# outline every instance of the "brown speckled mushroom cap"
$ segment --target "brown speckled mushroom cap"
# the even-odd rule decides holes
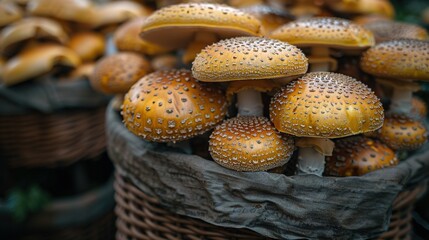
[[[18,20],[22,18],[23,14],[22,11],[19,6],[18,6],[12,2],[0,2],[0,28],[1,28]]]
[[[427,130],[423,123],[418,120],[413,119],[403,115],[395,115],[390,115],[385,118],[383,126],[378,133],[378,137],[391,148],[395,150],[414,150],[420,148],[427,140]]]
[[[63,20],[72,21],[82,23],[90,24],[94,22],[94,14],[93,9],[94,7],[91,1],[87,0],[30,0],[27,5],[27,12],[32,15],[39,16],[43,16],[50,17]]]
[[[337,12],[350,15],[351,14],[366,15],[375,14],[385,16],[390,18],[394,18],[394,8],[392,4],[391,4],[389,0],[353,0],[349,1],[339,0],[329,0],[325,2],[329,8]]]
[[[114,34],[114,41],[116,48],[120,51],[133,51],[141,53],[150,55],[154,55],[167,52],[167,49],[161,47],[155,44],[142,40],[139,36],[140,30],[143,23],[145,19],[144,17],[140,17],[131,20],[125,23],[118,27]]]
[[[324,175],[329,176],[345,177],[346,176],[360,176],[375,170],[397,165],[399,162],[394,151],[380,141],[361,136],[357,136],[341,139],[335,141],[335,147],[332,156],[327,156],[325,166]]]
[[[301,137],[338,138],[376,130],[381,127],[383,123],[384,113],[382,105],[380,101],[372,91],[364,84],[348,76],[336,73],[322,72],[314,72],[304,75],[299,79],[290,83],[286,86],[273,97],[270,106],[270,117],[277,129],[282,132]]]
[[[209,151],[214,160],[219,164],[224,167],[238,171],[263,171],[281,166],[288,162],[294,150],[294,143],[291,137],[282,136],[267,118],[258,116],[240,116],[225,121],[216,127],[210,137],[209,144]]]
[[[15,53],[15,45],[18,44],[23,43],[23,41],[33,39],[40,39],[49,40],[65,44],[68,40],[68,36],[60,24],[53,20],[45,18],[35,17],[30,17],[18,21],[10,25],[3,29],[0,33],[0,54],[5,55],[9,57]]]
[[[134,83],[144,76],[151,72],[150,62],[145,58],[139,54],[128,52],[121,52],[116,54],[104,57],[97,62],[93,73],[90,78],[91,85],[97,90],[104,93],[115,94],[126,93]]]
[[[292,45],[276,40],[257,37],[238,37],[236,38],[222,40],[218,42],[208,46],[198,54],[193,63],[192,70],[194,77],[201,81],[214,82],[218,82],[239,80],[260,79],[287,78],[293,78],[302,75],[307,71],[308,63],[307,59],[300,49]]]
[[[380,43],[369,49],[363,53],[360,64],[363,71],[380,78],[395,79],[429,81],[429,42],[411,39],[399,39],[397,40],[393,40]]]
[[[85,62],[93,61],[95,60],[104,54],[105,46],[105,41],[103,35],[93,32],[80,32],[82,33],[77,33],[72,36],[67,44],[69,48],[75,51],[81,59]]]
[[[129,91],[126,95],[124,100],[122,113],[125,126],[133,133],[144,138],[145,140],[157,142],[173,142],[186,140],[203,133],[209,130],[222,121],[226,114],[227,106],[224,93],[214,85],[200,82],[193,78],[190,71],[186,70],[170,70],[166,71],[158,71],[148,75],[139,80]]]
[[[330,17],[314,17],[312,18],[302,19],[291,22],[277,29],[270,34],[270,38],[276,39],[301,47],[324,46],[340,49],[366,49],[375,44],[374,38],[372,33],[361,26],[345,19]]]
[[[155,11],[152,15],[147,18],[142,27],[140,35],[143,39],[157,44],[170,49],[175,49],[185,47],[193,38],[196,32],[209,32],[214,33],[221,39],[239,36],[257,36],[261,34],[261,24],[259,20],[253,16],[237,9],[224,5],[204,3],[188,3],[169,6]]]
[[[428,40],[428,32],[423,28],[417,25],[413,24],[400,22],[390,21],[375,21],[377,22],[372,22],[364,25],[365,28],[373,32],[375,39],[377,43],[395,39],[407,39]]]
[[[18,55],[8,60],[3,70],[3,82],[7,85],[11,85],[19,83],[29,79],[34,78],[49,72],[56,66],[66,66],[74,68],[78,66],[81,62],[80,59],[75,52],[66,47],[52,44],[46,44],[42,45],[37,45],[23,51]]]

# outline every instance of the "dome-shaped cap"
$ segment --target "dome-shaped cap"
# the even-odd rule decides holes
[[[270,117],[277,129],[282,132],[301,137],[311,137],[338,138],[376,130],[382,126],[384,117],[384,113],[382,105],[380,101],[372,91],[364,84],[350,77],[341,74],[325,72],[313,72],[305,75],[299,79],[290,83],[286,86],[273,97],[270,106]]]
[[[90,24],[94,22],[93,4],[88,0],[31,0],[27,5],[27,12],[33,15],[50,17],[58,19],[77,22]]]
[[[224,167],[238,171],[263,171],[281,166],[288,162],[295,148],[291,137],[282,136],[274,127],[270,121],[266,117],[250,116],[240,116],[225,121],[216,127],[210,137],[209,146],[209,151],[214,160],[219,164]]]
[[[385,143],[390,147],[395,150],[414,150],[420,148],[427,140],[427,130],[424,124],[417,120],[407,117],[408,116],[393,114],[395,115],[390,115],[385,118],[383,126],[379,131],[378,137]]]
[[[335,147],[332,156],[327,156],[325,166],[324,175],[341,177],[350,176],[360,176],[375,170],[397,165],[399,162],[394,151],[380,141],[361,136],[352,137],[341,139],[335,141]]]
[[[395,39],[411,39],[424,40],[428,39],[428,32],[423,28],[417,25],[413,24],[400,22],[390,21],[375,21],[377,22],[372,22],[364,25],[365,28],[373,32],[375,39],[377,43]]]
[[[76,52],[83,62],[93,61],[103,55],[105,50],[105,41],[103,35],[93,32],[81,32],[73,35],[67,44],[69,48]]]
[[[12,23],[22,18],[23,14],[21,9],[17,5],[12,2],[0,2],[0,28]]]
[[[281,40],[300,47],[320,46],[324,46],[341,49],[364,49],[374,45],[375,41],[372,33],[361,26],[354,23],[349,20],[331,17],[313,17],[315,18],[310,18],[293,21],[277,29],[270,34],[270,38]]]
[[[429,42],[411,39],[399,39],[397,40],[393,40],[380,43],[364,52],[362,56],[360,64],[363,71],[372,75],[382,78],[391,78],[396,79],[429,81]]]
[[[260,35],[261,25],[260,21],[252,15],[231,7],[224,5],[204,3],[188,3],[169,6],[156,11],[150,16],[146,20],[143,24],[140,35],[143,39],[157,44],[167,48],[174,49],[180,48],[186,46],[193,38],[196,32],[210,32],[214,33],[220,38],[229,38],[239,36],[255,36]]]
[[[208,46],[203,51],[198,54],[193,63],[192,70],[194,77],[202,81],[215,82],[256,79],[289,78],[293,78],[302,75],[307,71],[308,65],[308,60],[300,49],[292,45],[276,40],[257,37],[237,37],[239,38],[226,39]]]
[[[139,35],[141,27],[145,19],[144,17],[140,17],[131,20],[125,23],[118,27],[114,34],[114,41],[116,48],[120,51],[132,51],[150,55],[154,55],[167,52],[167,49],[161,47],[155,44],[146,41],[141,39]]]
[[[50,44],[46,44],[42,45],[37,45],[22,52],[7,62],[3,70],[3,80],[6,85],[12,85],[48,73],[56,66],[66,66],[74,68],[78,66],[81,62],[76,53],[68,48],[62,46]]]
[[[223,92],[215,86],[210,84],[200,82],[193,78],[190,71],[186,70],[168,70],[155,72],[144,77],[135,84],[125,96],[122,113],[125,126],[133,133],[149,141],[160,142],[172,142],[186,140],[203,133],[209,130],[222,121],[226,114],[227,108],[226,100]]]
[[[97,62],[93,73],[90,78],[91,85],[97,90],[101,92],[113,94],[116,93],[126,93],[134,83],[144,76],[151,72],[151,66],[148,60],[139,54],[128,52],[121,52],[116,54],[104,57]]]

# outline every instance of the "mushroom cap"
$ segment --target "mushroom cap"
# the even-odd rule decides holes
[[[329,0],[325,2],[328,7],[333,10],[337,12],[348,14],[353,14],[366,15],[375,14],[385,16],[393,19],[395,13],[393,5],[387,0],[353,0],[349,1],[339,0]]]
[[[27,5],[27,12],[33,15],[50,17],[58,19],[72,21],[82,23],[90,24],[94,22],[94,14],[93,9],[94,7],[90,0],[60,0],[62,1],[54,0],[30,0]]]
[[[393,40],[380,43],[369,49],[363,53],[360,64],[363,71],[380,78],[393,79],[414,80],[429,81],[429,42],[412,39],[399,39],[397,40]]]
[[[12,23],[22,18],[23,14],[21,8],[12,2],[0,2],[0,28]]]
[[[377,22],[372,22],[364,25],[365,28],[373,32],[375,39],[377,43],[395,39],[410,39],[427,40],[429,36],[427,31],[423,28],[415,24],[406,23],[393,21],[375,21]]]
[[[105,40],[103,35],[93,32],[80,32],[82,33],[77,33],[72,36],[67,44],[69,48],[75,51],[82,60],[82,61],[87,62],[93,61],[103,55],[105,50]]]
[[[178,57],[172,54],[162,54],[164,55],[159,55],[151,59],[151,64],[154,70],[158,71],[163,70],[168,70],[177,68],[179,65],[179,61]]]
[[[295,20],[295,17],[290,13],[284,10],[272,7],[268,5],[262,4],[255,4],[257,5],[252,5],[241,8],[241,10],[254,16],[260,20],[264,29],[266,33],[268,33],[289,22]]]
[[[360,136],[341,139],[335,141],[335,147],[332,156],[327,156],[326,159],[324,175],[341,177],[350,176],[360,176],[375,170],[397,165],[399,162],[394,151],[378,140]]]
[[[275,127],[281,132],[301,137],[338,138],[376,130],[382,126],[384,117],[384,113],[382,105],[380,101],[372,91],[364,84],[352,78],[342,74],[326,72],[312,72],[303,76],[299,79],[288,84],[272,98],[270,105],[270,117],[273,122]]]
[[[75,52],[66,47],[52,44],[46,44],[42,45],[37,45],[23,51],[18,55],[9,60],[4,67],[3,72],[3,80],[6,85],[13,85],[38,76],[48,73],[56,66],[66,66],[75,68],[81,63],[80,59]]]
[[[196,32],[210,32],[215,34],[219,38],[229,38],[239,36],[256,36],[260,35],[261,28],[261,24],[259,20],[253,16],[237,9],[224,5],[204,3],[189,3],[187,4],[181,4],[173,5],[160,9],[147,18],[142,27],[140,37],[145,40],[170,49],[176,49],[184,47],[192,41]]]
[[[104,57],[97,62],[93,73],[90,78],[90,81],[93,88],[101,92],[109,94],[118,94],[122,93],[125,94],[131,87],[134,84],[141,78],[151,72],[151,66],[149,61],[141,55],[130,52],[121,52],[116,54]]]
[[[281,166],[288,162],[294,150],[294,142],[292,137],[283,136],[278,132],[267,118],[259,116],[241,116],[226,120],[215,128],[210,137],[209,144],[209,151],[214,160],[219,164],[224,167],[238,171],[264,171]]]
[[[211,129],[217,124],[221,122],[225,116],[227,111],[227,106],[224,94],[221,90],[214,85],[200,82],[193,78],[190,71],[181,69],[183,70],[176,70],[158,71],[145,76],[138,81],[129,91],[126,95],[124,100],[122,113],[125,126],[133,133],[144,138],[145,140],[157,142],[172,142],[186,140],[203,133]]]
[[[168,49],[159,46],[141,39],[139,35],[141,27],[145,19],[144,17],[140,17],[131,20],[125,23],[118,27],[114,34],[114,41],[116,48],[120,51],[132,51],[150,55],[154,55],[164,53],[168,51]]]
[[[30,17],[18,21],[10,25],[3,29],[0,33],[0,54],[4,56],[11,56],[15,52],[14,45],[19,44],[26,40],[33,39],[47,39],[64,44],[69,39],[67,34],[64,30],[60,24],[53,20],[45,18],[35,17]]]
[[[308,60],[300,49],[292,45],[276,40],[257,37],[236,37],[238,38],[226,39],[208,46],[197,55],[193,63],[192,70],[193,76],[201,81],[214,82],[256,79],[294,78],[304,74],[307,70],[308,66]]]
[[[310,18],[297,20],[284,25],[273,31],[270,35],[271,38],[280,40],[301,47],[323,46],[340,49],[365,49],[374,45],[375,41],[372,33],[361,26],[345,19],[330,17],[314,17]]]
[[[418,120],[413,119],[407,116],[394,114],[386,116],[384,122],[383,127],[379,131],[378,135],[379,139],[383,141],[387,145],[391,148],[395,150],[415,150],[421,147],[427,140],[427,130],[424,124]]]

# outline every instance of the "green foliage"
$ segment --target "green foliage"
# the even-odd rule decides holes
[[[14,219],[18,222],[22,222],[26,219],[29,214],[35,213],[41,210],[49,203],[50,199],[49,195],[38,186],[36,185],[32,185],[27,188],[16,188],[11,191],[8,197],[7,202],[8,207],[11,211]]]

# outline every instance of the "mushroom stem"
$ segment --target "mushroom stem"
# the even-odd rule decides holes
[[[311,52],[311,56],[308,58],[321,59],[330,59],[330,55],[329,48],[323,47],[312,47]],[[317,72],[321,71],[324,72],[329,72],[330,70],[330,63],[329,61],[325,61],[319,62],[321,61],[317,61],[310,64],[310,72]]]
[[[261,93],[253,89],[246,89],[237,93],[237,103],[236,105],[238,109],[238,116],[263,116],[263,111],[264,107],[262,101]]]
[[[326,138],[301,138],[296,141],[296,146],[299,146],[299,151],[297,167],[297,175],[312,174],[322,176],[324,171],[325,161],[325,156],[331,156],[334,148],[334,143],[330,140]]]
[[[413,92],[407,88],[403,88],[395,87],[393,90],[393,94],[392,94],[390,107],[389,112],[394,113],[400,113],[407,114],[411,112],[412,106],[412,98]]]
[[[186,64],[187,64],[193,61],[198,53],[204,48],[209,45],[217,41],[218,41],[218,39],[214,33],[206,32],[197,32],[192,42],[188,45],[186,50],[182,58],[182,61]]]
[[[122,105],[124,100],[124,94],[116,94],[113,99],[112,102],[112,106],[114,110],[120,111]]]

